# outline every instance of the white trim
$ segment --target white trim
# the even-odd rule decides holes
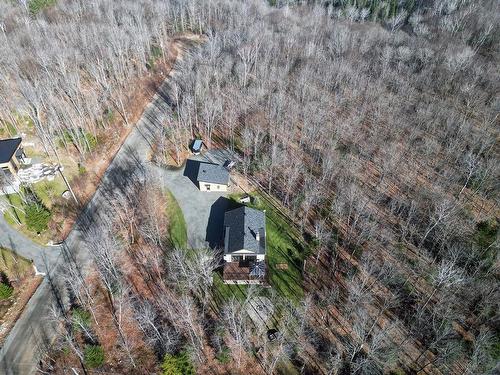
[[[232,254],[256,254],[255,252],[244,249],[240,249],[242,250],[238,250],[231,253]]]

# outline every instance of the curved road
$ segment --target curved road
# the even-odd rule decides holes
[[[0,214],[0,247],[11,249],[16,253],[28,259],[31,259],[39,272],[46,273],[51,266],[57,263],[57,260],[60,254],[60,250],[59,246],[44,247],[33,242],[18,232],[5,222],[4,218]]]
[[[29,302],[20,318],[12,330],[0,351],[0,374],[11,375],[20,375],[31,374],[35,372],[41,356],[53,342],[57,334],[56,325],[49,319],[52,306],[66,306],[67,298],[60,277],[63,262],[75,261],[81,269],[85,269],[91,262],[91,255],[85,250],[85,243],[92,239],[85,235],[91,229],[97,229],[108,221],[107,215],[110,211],[109,200],[118,194],[126,193],[131,186],[145,177],[148,166],[147,158],[153,141],[166,120],[165,112],[171,103],[169,97],[170,89],[168,79],[171,75],[162,84],[150,103],[146,107],[140,119],[123,144],[106,171],[99,186],[90,202],[86,205],[72,231],[60,249],[44,248],[34,244],[11,229],[4,221],[0,221],[1,244],[13,248],[21,254],[35,260],[35,265],[48,274]],[[184,51],[196,41],[184,39],[176,44]]]

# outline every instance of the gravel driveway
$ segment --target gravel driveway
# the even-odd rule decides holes
[[[222,163],[230,157],[230,153],[223,150],[211,150],[202,155],[194,156],[188,159],[184,167],[174,169],[158,168],[163,185],[170,190],[176,199],[183,212],[187,227],[188,246],[191,248],[200,248],[208,246],[215,247],[220,246],[222,233],[223,218],[229,202],[226,198],[227,193],[213,192],[201,192],[196,185],[195,181],[198,165],[200,161]]]

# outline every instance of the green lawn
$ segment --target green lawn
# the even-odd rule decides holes
[[[298,302],[303,298],[302,272],[303,262],[306,257],[307,250],[301,240],[300,235],[287,218],[281,214],[281,210],[275,206],[265,197],[259,194],[255,194],[256,202],[247,205],[260,210],[266,210],[266,255],[268,267],[267,274],[269,282],[282,296],[292,301]],[[238,201],[239,195],[230,195],[231,199]],[[280,266],[287,269],[278,269],[279,264]]]
[[[27,225],[25,212],[26,208],[19,194],[10,194],[3,197],[10,205],[9,209],[3,213],[4,218],[6,222],[25,235],[33,241],[42,245],[46,245],[49,240],[51,240],[51,234],[49,230],[45,230],[40,233],[40,235],[29,229]],[[47,186],[43,185],[38,187],[37,184],[33,184],[32,189],[42,201],[50,211],[51,204],[49,206],[51,193],[46,190]],[[47,183],[49,184],[56,183],[56,180]],[[45,181],[38,184],[45,184]]]
[[[222,277],[218,272],[214,272],[213,281],[213,295],[215,300],[218,305],[225,303],[233,297],[239,300],[244,300],[246,297],[246,292],[249,285],[225,284],[223,282]]]
[[[32,266],[31,262],[27,259],[16,254],[10,250],[0,247],[0,270],[6,274],[10,280],[18,279],[23,277],[32,271]]]
[[[33,190],[47,208],[51,209],[53,204],[54,199],[61,197],[63,192],[67,190],[67,188],[61,176],[57,176],[53,181],[44,180],[34,184],[31,186]]]
[[[4,213],[4,217],[7,223],[11,225],[18,225],[18,220],[21,224],[25,224],[25,219],[24,208],[23,203],[19,194],[10,194],[3,197],[8,202],[10,206],[8,210]]]
[[[169,239],[174,246],[180,248],[187,248],[187,229],[185,220],[182,211],[175,198],[170,191],[167,190],[165,194],[166,196],[167,205],[166,214],[168,218],[169,222]]]

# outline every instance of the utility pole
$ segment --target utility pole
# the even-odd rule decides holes
[[[79,202],[70,185],[66,178],[62,172],[61,166],[59,163],[57,169],[58,170],[62,178],[71,194],[73,198],[77,205],[79,205]]]

